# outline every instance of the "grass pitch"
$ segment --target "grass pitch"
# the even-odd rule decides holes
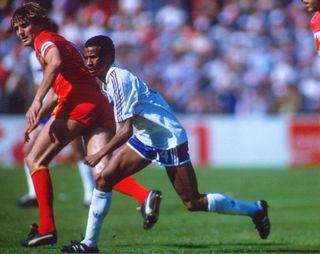
[[[238,170],[200,169],[196,170],[200,192],[207,192],[211,191],[223,193],[243,201],[254,201],[258,199],[265,199],[269,202],[270,208],[269,212],[272,225],[271,234],[267,240],[261,240],[248,217],[224,215],[203,212],[193,213],[187,211],[184,207],[171,186],[163,169],[147,168],[135,176],[141,183],[150,188],[159,189],[163,192],[163,198],[159,222],[149,231],[142,230],[142,217],[134,208],[138,205],[133,199],[118,193],[114,192],[113,201],[110,212],[105,221],[100,238],[100,253],[143,253],[147,254],[154,253],[170,254],[175,253],[305,253],[320,253],[320,240],[319,236],[320,228],[320,171],[307,169],[293,170]],[[26,237],[30,223],[38,221],[38,212],[36,208],[22,209],[17,207],[17,201],[26,191],[25,175],[23,169],[0,170],[0,254],[11,253],[59,253],[61,245],[68,244],[70,240],[80,240],[80,233],[85,233],[85,228],[88,210],[82,207],[82,189],[79,175],[75,166],[59,166],[51,169],[55,194],[55,216],[58,233],[58,244],[54,246],[42,247],[29,249],[20,247],[19,241]]]

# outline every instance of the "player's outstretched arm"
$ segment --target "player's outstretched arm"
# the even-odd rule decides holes
[[[28,124],[28,125],[25,131],[25,141],[27,142],[30,140],[29,135],[33,130],[37,128],[43,118],[52,112],[58,101],[58,97],[56,93],[51,89],[50,89],[46,98],[40,110],[35,122],[32,124]]]
[[[52,47],[54,48],[49,49],[44,60],[44,65],[45,65],[43,78],[38,90],[37,91],[34,99],[31,105],[26,114],[27,120],[29,125],[35,125],[37,120],[40,109],[41,109],[43,100],[45,96],[46,95],[56,79],[59,73],[62,62],[59,51],[56,47]]]
[[[118,148],[128,141],[127,140],[131,137],[133,133],[132,118],[129,118],[119,123],[119,127],[115,135],[101,150],[96,153],[92,155],[87,155],[85,158],[85,163],[93,167],[105,156],[109,154],[111,154]]]

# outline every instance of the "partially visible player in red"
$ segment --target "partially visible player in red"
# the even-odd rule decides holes
[[[51,20],[48,16],[45,9],[35,2],[30,2],[24,4],[16,9],[11,20],[12,27],[24,45],[34,49],[39,60],[43,67],[43,78],[32,103],[26,114],[28,126],[25,132],[26,142],[31,132],[37,127],[42,116],[50,112],[55,107],[49,120],[42,129],[26,159],[32,178],[39,208],[39,226],[34,223],[28,236],[21,244],[26,247],[33,247],[42,245],[55,244],[57,240],[57,236],[53,211],[53,193],[52,184],[48,168],[49,164],[59,151],[78,136],[83,136],[88,155],[95,153],[100,149],[111,139],[115,131],[115,125],[112,106],[108,102],[101,92],[94,77],[91,77],[80,53],[74,45],[58,34],[50,32]],[[151,191],[145,189],[131,178],[127,178],[117,184],[114,189],[134,197],[142,204],[145,200],[148,205],[155,194]],[[102,162],[95,166],[95,173],[99,174],[108,162],[109,157],[104,157]],[[43,100],[47,93],[51,94],[45,101],[43,106]],[[93,193],[94,196],[100,193]]]
[[[320,0],[302,0],[308,12],[313,13],[315,13],[314,14],[310,22],[311,29],[314,35],[316,49],[319,55],[320,55]]]

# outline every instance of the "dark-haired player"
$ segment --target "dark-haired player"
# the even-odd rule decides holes
[[[268,206],[266,201],[262,200],[255,202],[242,202],[221,194],[212,192],[205,194],[199,193],[196,176],[188,152],[188,140],[186,132],[172,112],[169,106],[157,92],[150,89],[144,82],[128,71],[114,65],[115,55],[115,49],[112,40],[106,36],[96,36],[89,39],[85,44],[85,55],[88,68],[92,76],[96,76],[102,83],[103,92],[112,102],[116,121],[120,126],[115,135],[101,150],[94,154],[86,156],[85,160],[89,165],[94,166],[106,155],[112,153],[115,149],[120,148],[116,155],[111,158],[102,171],[95,186],[102,195],[92,198],[92,203],[99,207],[93,213],[89,213],[85,238],[80,242],[74,241],[68,246],[62,246],[61,251],[68,253],[98,253],[98,240],[102,223],[110,208],[112,193],[112,186],[118,181],[141,170],[153,162],[165,167],[168,176],[173,186],[186,208],[190,211],[200,211],[249,216],[255,225],[261,238],[266,239],[270,232],[270,224],[268,216]],[[136,132],[132,133],[135,127]]]

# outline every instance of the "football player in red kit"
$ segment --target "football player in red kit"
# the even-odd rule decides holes
[[[314,13],[314,14],[310,22],[311,29],[314,35],[316,49],[319,55],[320,55],[320,1],[318,0],[302,0],[303,4],[304,3],[306,8],[308,12]]]
[[[53,192],[51,180],[48,168],[49,164],[59,151],[78,136],[83,136],[88,154],[93,154],[103,147],[113,136],[115,131],[115,124],[112,107],[103,95],[94,77],[91,77],[80,52],[74,45],[61,36],[50,31],[51,21],[46,12],[40,5],[34,2],[24,4],[16,9],[12,18],[12,27],[24,46],[28,46],[33,48],[43,68],[43,78],[32,103],[26,114],[28,125],[25,135],[27,141],[30,133],[39,123],[41,117],[52,111],[52,115],[41,131],[26,159],[32,178],[37,198],[39,209],[39,226],[34,223],[28,236],[21,244],[26,247],[33,247],[42,245],[55,244],[57,240],[57,236],[53,211]],[[162,193],[158,191],[149,191],[136,182],[133,178],[126,178],[113,187],[114,189],[134,197],[142,204],[142,213],[144,217],[144,228],[150,228],[157,220],[158,214],[153,213],[158,207],[149,207],[145,210],[143,203],[159,206]],[[105,157],[96,167],[94,171],[98,180],[100,172],[108,162],[109,157]],[[49,92],[48,100],[42,101]],[[143,212],[153,212],[148,215]],[[157,217],[151,219],[149,215]]]

